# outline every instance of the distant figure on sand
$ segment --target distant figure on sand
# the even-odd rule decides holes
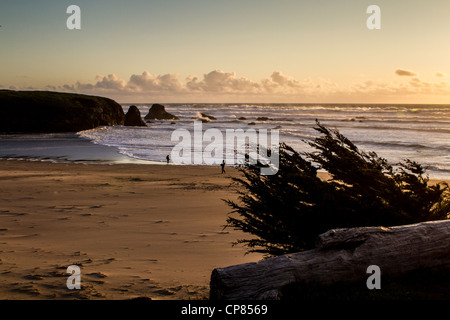
[[[225,168],[224,170],[225,166],[225,160],[223,160],[222,164],[221,162],[222,173],[221,171],[222,174],[225,173]]]
[[[170,155],[167,155],[166,158],[167,164],[169,164],[170,160]]]

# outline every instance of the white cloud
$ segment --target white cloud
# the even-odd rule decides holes
[[[277,71],[272,73],[271,77],[270,77],[272,81],[282,87],[286,87],[299,88],[301,87],[300,82],[290,77],[286,76],[285,76],[280,72]]]
[[[163,102],[172,101],[233,101],[263,101],[267,100],[282,102],[327,101],[332,102],[362,100],[380,101],[380,99],[392,99],[409,98],[414,99],[419,96],[423,97],[437,95],[445,97],[450,96],[450,83],[445,81],[435,82],[424,81],[411,71],[396,69],[395,74],[407,77],[406,81],[398,80],[391,82],[369,80],[342,85],[326,78],[299,80],[275,70],[271,75],[258,81],[238,76],[233,72],[227,72],[220,70],[214,70],[201,76],[192,75],[181,81],[179,74],[171,74],[155,75],[145,70],[142,74],[133,74],[127,81],[114,74],[106,76],[97,76],[94,83],[82,83],[68,84],[55,86],[47,85],[44,90],[51,90],[103,95],[132,102],[139,99],[148,101],[149,98]],[[15,89],[27,89],[10,86]]]
[[[97,82],[94,86],[97,89],[115,90],[119,90],[119,91],[124,89],[126,85],[126,81],[122,80],[118,76],[114,74],[111,74],[107,76],[96,76]]]
[[[102,76],[100,75],[96,76],[97,83],[93,84],[77,82],[75,85],[63,85],[64,89],[69,90],[74,87],[78,91],[88,91],[95,90],[101,92],[115,91],[120,92],[124,91],[126,86],[126,81],[122,80],[116,74],[111,74],[107,76]]]
[[[249,93],[256,93],[261,89],[259,84],[248,79],[243,77],[237,78],[235,72],[228,73],[221,70],[215,70],[208,73],[209,74],[204,74],[203,79],[199,81],[198,77],[194,76],[188,76],[186,84],[186,89],[194,91],[212,92],[219,93],[229,93],[233,92],[240,93],[244,92]]]
[[[158,92],[162,91],[173,92],[181,92],[185,91],[182,83],[178,80],[179,76],[178,74],[152,75],[149,71],[144,71],[141,75],[137,75],[133,74],[130,79],[126,85],[127,88],[133,92]]]

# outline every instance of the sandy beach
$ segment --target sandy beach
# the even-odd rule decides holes
[[[1,160],[0,168],[0,299],[126,299],[138,297],[149,297],[153,299],[197,299],[208,297],[210,276],[213,268],[260,260],[261,256],[257,254],[245,254],[244,248],[237,246],[233,247],[232,242],[243,237],[242,233],[230,229],[222,230],[230,209],[221,199],[235,199],[236,195],[230,187],[231,177],[239,173],[231,167],[222,175],[219,167],[127,164],[123,165],[67,164],[57,163]],[[68,290],[66,284],[67,279],[66,268],[73,264],[81,267],[81,290]]]
[[[185,299],[200,299],[208,297],[210,276],[214,268],[260,260],[262,256],[258,254],[246,254],[242,246],[232,246],[232,242],[249,236],[237,231],[223,228],[230,209],[221,199],[236,199],[237,195],[230,185],[232,176],[240,175],[236,169],[226,167],[226,174],[221,174],[220,167],[129,164],[90,164],[37,162],[9,160],[0,160],[0,299],[125,299],[144,297],[160,300]],[[66,272],[68,265],[78,265],[81,269],[81,290],[69,290],[65,284],[69,276]]]

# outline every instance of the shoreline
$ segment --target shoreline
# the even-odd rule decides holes
[[[0,161],[21,161],[70,164],[74,163],[89,164],[112,165],[142,164],[147,165],[166,165],[165,154],[158,160],[147,160],[134,157],[120,151],[118,147],[114,146],[99,144],[88,138],[80,136],[79,133],[56,133],[54,134],[22,134],[0,135]],[[431,176],[429,180],[436,181],[450,181],[447,171],[435,171],[428,169],[426,173]],[[206,167],[216,167],[215,165],[199,164],[184,164],[170,163],[170,165],[181,166]]]

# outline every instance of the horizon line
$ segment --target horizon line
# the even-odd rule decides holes
[[[0,91],[28,92],[50,92],[70,94],[76,94],[89,96],[93,96],[111,99],[118,103],[123,105],[144,104],[240,104],[261,105],[278,104],[282,105],[305,104],[336,105],[356,105],[360,104],[369,105],[381,105],[385,104],[398,105],[423,106],[425,105],[434,106],[450,106],[450,102],[448,103],[418,103],[396,102],[186,102],[188,101],[182,102],[123,102],[109,97],[105,95],[82,93],[76,92],[58,91],[42,89],[26,89],[24,90],[18,89],[0,88]]]

